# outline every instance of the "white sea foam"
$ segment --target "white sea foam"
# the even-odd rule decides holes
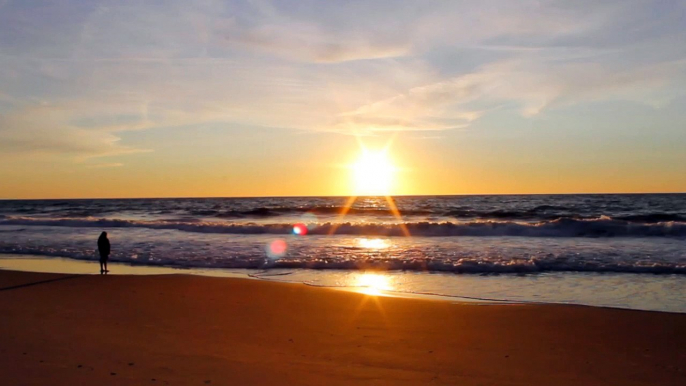
[[[532,223],[512,221],[432,222],[378,223],[327,223],[311,224],[309,234],[326,235],[333,233],[345,235],[388,236],[404,236],[403,225],[413,236],[432,237],[469,236],[511,236],[536,237],[686,237],[686,222],[637,223],[601,217],[594,219],[559,219]],[[157,220],[151,221],[120,219],[86,218],[42,218],[15,216],[8,216],[4,219],[0,219],[0,225],[47,226],[98,228],[134,228],[165,229],[189,232],[231,234],[288,234],[292,232],[292,225],[287,223],[264,223],[203,222],[196,219],[184,220]]]
[[[484,239],[475,237],[433,239],[401,238],[389,239],[384,249],[366,248],[359,238],[348,236],[289,237],[283,240],[288,245],[287,252],[276,258],[267,256],[264,248],[276,238],[269,235],[231,235],[192,233],[180,238],[172,232],[135,228],[122,230],[108,229],[112,239],[113,249],[112,261],[159,266],[210,268],[353,270],[369,270],[428,272],[445,272],[463,274],[500,274],[556,272],[601,272],[667,274],[686,274],[686,256],[682,241],[665,238],[648,238],[644,239],[544,238],[530,239],[517,237]],[[92,234],[97,236],[96,232],[83,228],[79,231],[55,227],[35,227],[14,234],[12,239],[0,240],[0,253],[67,257],[76,259],[93,260],[97,258]]]

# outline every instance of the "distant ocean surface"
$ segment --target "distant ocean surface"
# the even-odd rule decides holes
[[[528,276],[527,282],[555,277],[558,283],[586,281],[593,275],[605,274],[599,282],[611,278],[631,287],[631,282],[649,282],[655,292],[668,291],[665,307],[629,307],[686,311],[686,306],[678,298],[686,296],[686,194],[613,195],[404,196],[393,199],[402,218],[394,215],[392,208],[383,197],[359,197],[344,216],[340,215],[349,200],[344,197],[256,198],[38,200],[0,200],[0,253],[65,257],[92,260],[96,259],[96,240],[101,231],[107,231],[113,247],[112,261],[134,264],[191,268],[249,269],[267,273],[285,273],[311,284],[338,285],[342,276],[368,270],[389,271],[390,276],[404,275],[402,291],[471,296],[477,283],[457,294],[454,289],[457,280],[474,282],[474,278],[497,274],[500,282],[512,282],[512,277]],[[501,297],[516,298],[516,294],[503,293]]]

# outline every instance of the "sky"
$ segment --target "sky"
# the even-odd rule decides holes
[[[686,1],[599,0],[367,1],[194,1],[0,0],[0,198],[190,197],[354,195],[350,165],[360,156],[360,144],[373,151],[390,144],[388,154],[396,170],[390,194],[497,194],[643,192],[686,192]]]

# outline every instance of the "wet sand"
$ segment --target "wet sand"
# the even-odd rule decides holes
[[[77,275],[0,271],[0,378],[3,385],[60,385],[83,384],[114,385],[346,385],[369,384],[387,385],[686,385],[686,315],[573,306],[541,305],[481,305],[383,297],[291,284],[229,278],[217,278],[186,275],[120,276]]]

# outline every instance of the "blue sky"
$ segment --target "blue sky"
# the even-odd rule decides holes
[[[0,1],[0,179],[0,197],[53,197],[292,195],[347,194],[344,165],[355,159],[357,136],[373,146],[394,137],[393,159],[403,171],[394,193],[411,194],[643,191],[686,191],[686,2],[682,1],[204,1]],[[104,174],[112,177],[98,184],[91,183]]]

